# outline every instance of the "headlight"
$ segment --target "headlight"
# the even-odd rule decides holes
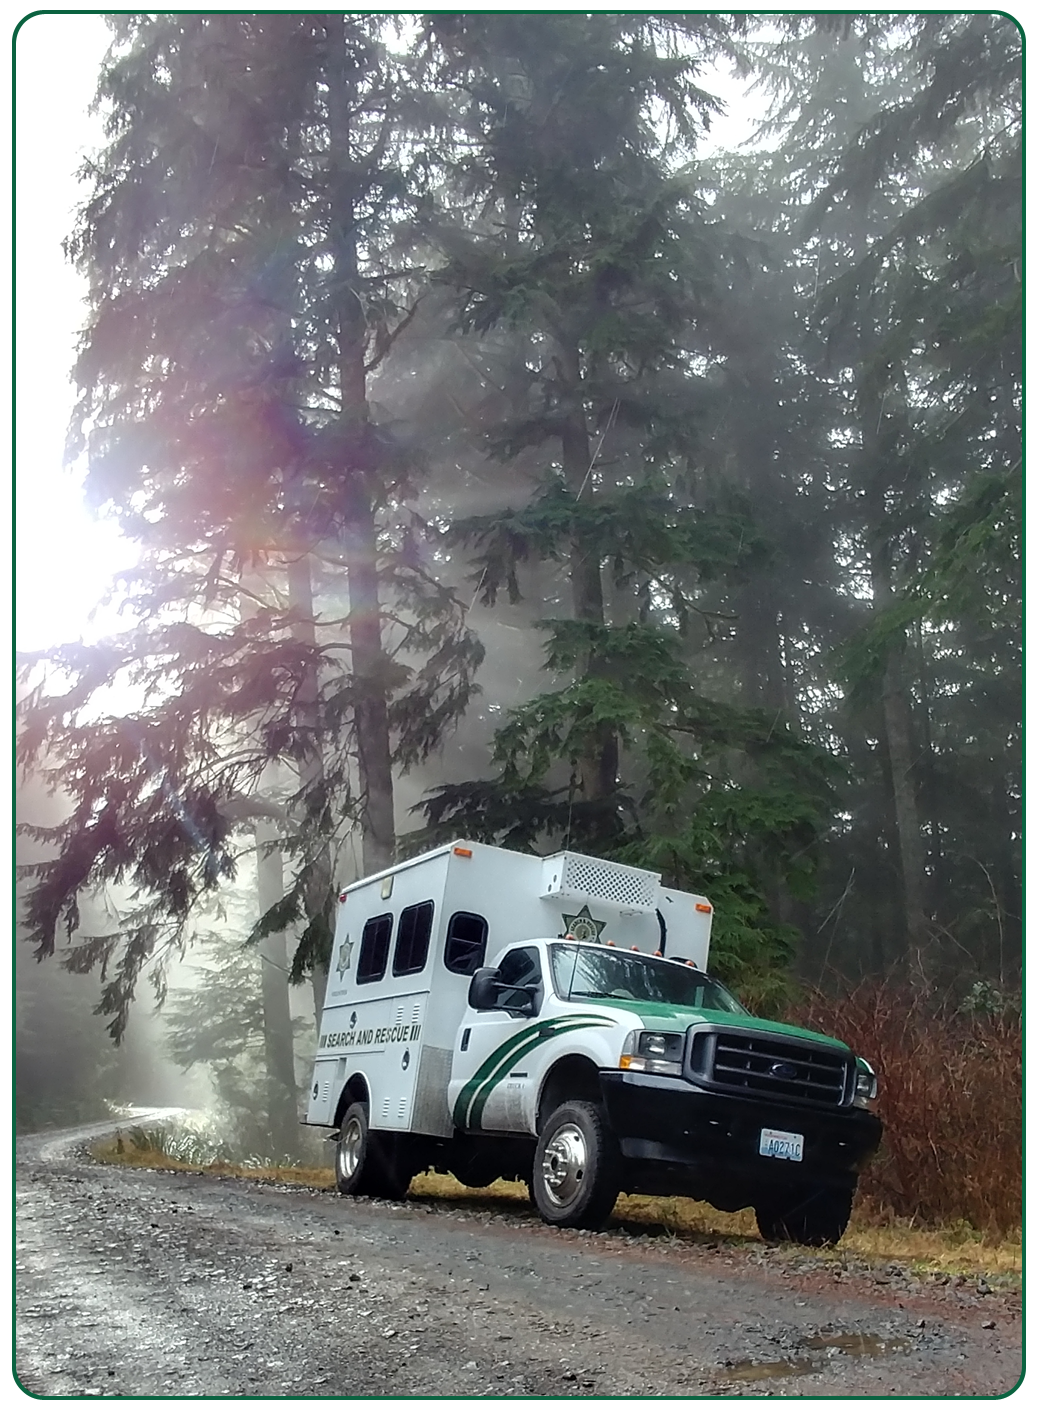
[[[856,1080],[853,1098],[853,1105],[863,1108],[870,1108],[877,1097],[878,1089],[877,1077],[869,1063],[864,1058],[858,1058]]]
[[[682,1056],[685,1036],[680,1033],[666,1033],[647,1031],[633,1031],[627,1036],[619,1063],[620,1068],[635,1071],[661,1074],[682,1075]]]

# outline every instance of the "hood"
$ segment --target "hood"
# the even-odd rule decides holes
[[[594,1007],[627,1013],[631,1018],[633,1028],[657,1029],[664,1032],[684,1032],[693,1024],[723,1025],[737,1029],[775,1035],[779,1038],[790,1038],[820,1043],[845,1052],[851,1052],[845,1043],[832,1037],[781,1022],[726,1011],[688,1008],[654,1001],[632,1001],[614,998],[597,997]]]

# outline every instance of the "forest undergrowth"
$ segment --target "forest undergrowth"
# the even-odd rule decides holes
[[[999,1237],[1022,1227],[1022,1019],[1020,1006],[995,1002],[974,1009],[890,980],[867,980],[833,996],[817,990],[806,996],[787,1018],[808,1028],[839,1037],[874,1066],[879,1078],[878,1110],[886,1126],[881,1151],[859,1181],[859,1211],[881,1223],[893,1218],[924,1227],[964,1227]]]

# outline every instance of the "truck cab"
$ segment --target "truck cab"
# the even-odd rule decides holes
[[[844,1233],[859,1170],[877,1148],[882,1128],[871,1108],[877,1085],[870,1067],[836,1039],[752,1016],[706,969],[712,908],[705,898],[662,887],[656,874],[569,852],[544,860],[462,840],[346,889],[341,904],[307,1120],[335,1131],[337,1185],[343,1194],[401,1195],[414,1173],[433,1165],[476,1187],[502,1176],[526,1180],[542,1217],[552,1225],[599,1227],[621,1191],[690,1196],[730,1210],[753,1205],[763,1235],[825,1244]]]

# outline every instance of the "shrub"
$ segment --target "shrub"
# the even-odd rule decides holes
[[[866,981],[836,997],[813,991],[787,1017],[796,1023],[841,1038],[874,1066],[879,1078],[879,1113],[886,1125],[882,1149],[860,1182],[860,1193],[877,1212],[944,1226],[966,1221],[979,1232],[1006,1233],[1022,1225],[1022,1039],[1020,1010],[1009,1004],[953,1004],[921,994],[895,981]]]

